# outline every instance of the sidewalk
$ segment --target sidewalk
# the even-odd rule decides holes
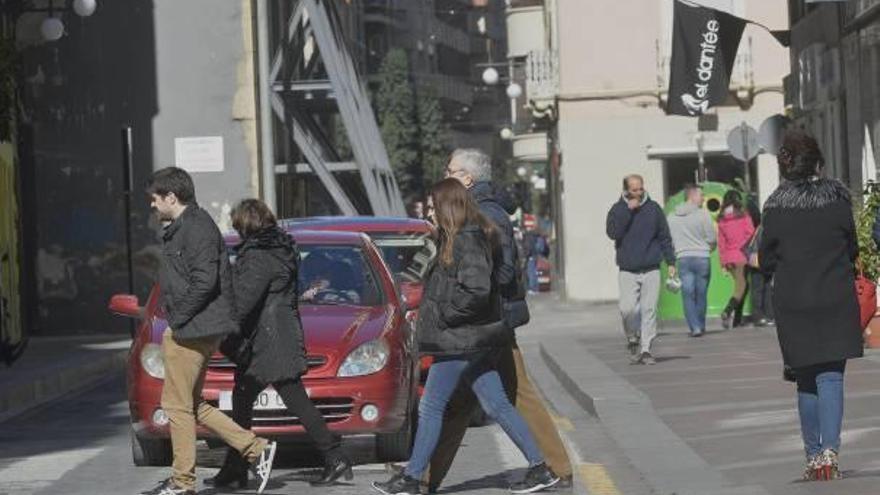
[[[67,337],[40,337],[32,338],[20,359],[10,367],[0,367],[0,422],[68,394],[90,386],[123,371],[128,358],[130,343],[128,336],[102,335]]]
[[[801,483],[803,461],[794,385],[784,381],[775,330],[746,328],[713,332],[700,339],[689,338],[684,326],[666,325],[655,344],[656,366],[630,365],[615,305],[592,306],[562,303],[547,295],[531,300],[532,324],[517,333],[534,378],[541,387],[561,386],[585,417],[595,416],[611,446],[579,445],[587,457],[596,449],[616,451],[623,466],[608,466],[618,492],[625,494],[698,495],[873,494],[880,493],[880,357],[871,350],[866,358],[850,362],[846,375],[847,401],[841,458],[845,479],[831,483]],[[643,489],[633,481],[642,479]],[[546,371],[556,379],[549,381]]]

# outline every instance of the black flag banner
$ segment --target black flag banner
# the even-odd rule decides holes
[[[687,3],[681,0],[675,0],[669,89],[666,114],[693,116],[702,115],[711,107],[722,103],[727,97],[730,78],[739,44],[745,27],[748,21],[719,10]]]

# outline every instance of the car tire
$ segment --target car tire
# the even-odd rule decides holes
[[[410,414],[405,423],[398,432],[392,433],[381,433],[376,435],[375,440],[375,446],[377,458],[381,462],[394,462],[405,461],[409,459],[414,441],[418,415],[416,407],[415,412]]]
[[[132,454],[133,462],[135,466],[170,466],[172,462],[172,449],[170,439],[156,439],[140,438],[132,428],[130,434]]]

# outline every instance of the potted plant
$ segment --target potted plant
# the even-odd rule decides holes
[[[860,268],[868,279],[877,282],[880,277],[880,251],[873,239],[873,227],[877,212],[880,207],[880,183],[872,182],[868,183],[863,196],[863,204],[856,210],[855,219],[859,249]],[[870,348],[880,348],[880,317],[876,314],[865,330],[864,336],[866,346]]]

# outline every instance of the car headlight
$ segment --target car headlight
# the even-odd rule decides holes
[[[161,379],[165,379],[165,371],[163,353],[160,345],[153,343],[149,343],[144,346],[140,354],[140,359],[142,367],[148,374],[154,378]]]
[[[389,355],[389,349],[386,343],[380,340],[373,340],[365,343],[356,348],[347,356],[339,370],[336,376],[343,377],[349,377],[369,375],[377,372],[384,368],[388,361]]]

